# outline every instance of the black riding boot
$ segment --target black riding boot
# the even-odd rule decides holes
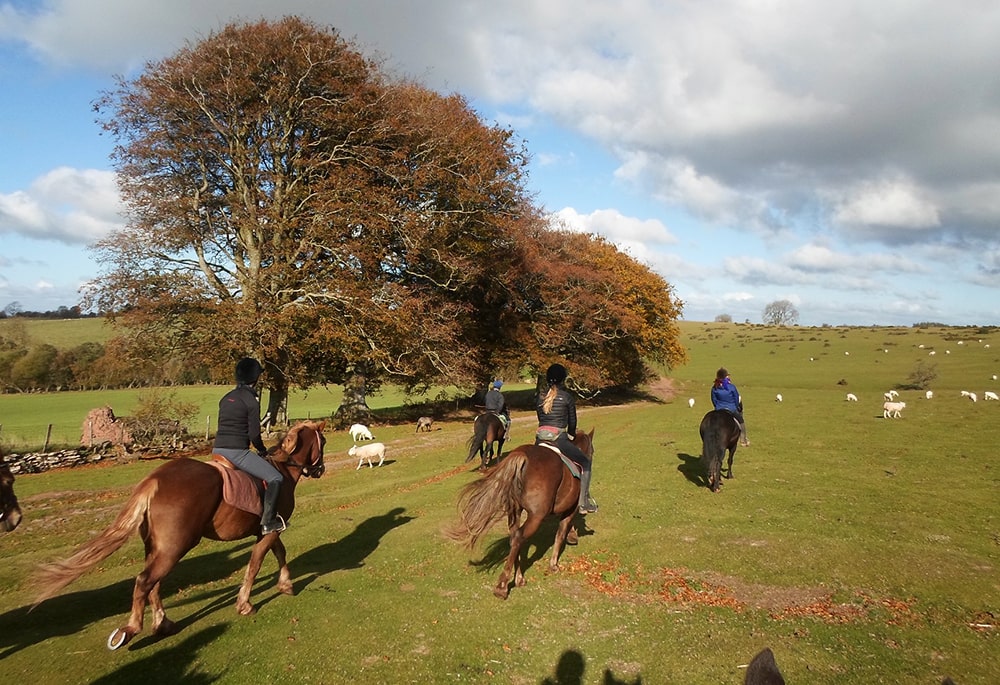
[[[263,511],[261,521],[263,535],[275,532],[279,533],[283,531],[287,528],[287,524],[281,516],[276,514],[276,501],[280,491],[280,486],[272,486],[265,489],[263,505]]]
[[[590,496],[591,468],[586,469],[581,469],[579,507],[579,512],[584,514],[597,512],[598,508],[597,504]]]

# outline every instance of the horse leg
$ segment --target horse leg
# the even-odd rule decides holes
[[[133,591],[132,610],[127,624],[113,631],[106,642],[109,649],[115,650],[126,644],[142,630],[146,603],[152,600],[154,609],[154,627],[162,631],[167,629],[172,623],[163,624],[166,620],[159,594],[159,582],[175,566],[181,555],[165,555],[154,551],[147,554],[146,567],[136,578]]]
[[[152,630],[153,634],[161,637],[175,634],[177,630],[176,624],[166,617],[160,594],[161,583],[157,582],[153,587],[149,595],[149,602],[152,613]]]
[[[287,563],[286,549],[279,536],[271,549],[277,561],[279,568],[277,587],[280,592],[287,595],[293,595],[294,593],[290,572]]]
[[[530,539],[537,531],[545,517],[544,515],[536,515],[530,512],[524,523],[520,528],[522,548],[524,541]],[[524,559],[521,557],[527,557],[527,549],[524,549],[524,553],[515,558],[515,587],[523,587],[526,583],[524,576]]]
[[[558,562],[562,550],[565,544],[569,530],[573,521],[575,513],[575,507],[568,515],[561,520],[554,540],[552,556],[550,557],[549,568],[551,572],[557,572],[561,570]]]
[[[277,535],[271,534],[261,538],[252,549],[251,557],[246,570],[243,583],[239,591],[236,604],[237,611],[241,615],[250,615],[256,612],[256,608],[249,601],[252,587],[266,554],[272,547],[277,539]]]
[[[519,557],[524,538],[523,531],[519,521],[520,517],[520,511],[516,514],[508,517],[508,521],[510,545],[510,550],[494,590],[494,595],[501,599],[507,599],[509,594],[509,582],[512,576],[520,575]]]
[[[481,465],[479,470],[485,472],[488,468],[491,458],[491,444],[487,438],[485,442],[481,444],[480,449]]]
[[[733,476],[732,469],[734,454],[736,450],[735,444],[733,447],[729,449],[728,454],[727,467],[727,471],[726,478],[730,480]]]

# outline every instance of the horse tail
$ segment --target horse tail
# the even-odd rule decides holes
[[[474,548],[480,537],[501,519],[516,516],[520,509],[520,500],[524,485],[524,467],[527,461],[527,455],[522,451],[514,451],[496,467],[481,478],[466,485],[460,493],[458,506],[460,517],[459,523],[451,529],[446,531],[446,535],[452,539],[463,543],[470,548]]]
[[[488,428],[488,421],[482,420],[485,415],[478,415],[474,422],[474,433],[467,443],[467,447],[469,451],[468,455],[465,461],[467,463],[475,457],[477,451],[481,450],[482,446],[486,439]]]
[[[147,478],[135,490],[112,524],[90,541],[79,547],[75,553],[68,558],[40,566],[36,573],[36,585],[38,593],[32,608],[54,595],[119,549],[138,528],[145,518],[152,498],[157,490],[157,480]]]

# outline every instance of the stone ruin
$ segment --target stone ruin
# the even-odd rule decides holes
[[[125,421],[118,419],[109,405],[101,408],[91,410],[87,415],[82,427],[81,440],[81,445],[88,447],[110,443],[115,446],[127,447],[132,445],[135,441]]]

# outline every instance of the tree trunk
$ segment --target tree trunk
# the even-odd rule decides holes
[[[338,427],[344,427],[356,423],[366,423],[370,421],[372,413],[366,402],[366,372],[363,364],[359,364],[352,369],[344,386],[344,393],[342,402],[335,414],[335,422]]]
[[[283,377],[278,378],[272,378],[272,384],[268,391],[268,401],[266,411],[261,421],[262,429],[266,431],[270,431],[272,426],[279,425],[287,425],[288,421],[287,409],[288,391],[288,387],[287,380]]]

